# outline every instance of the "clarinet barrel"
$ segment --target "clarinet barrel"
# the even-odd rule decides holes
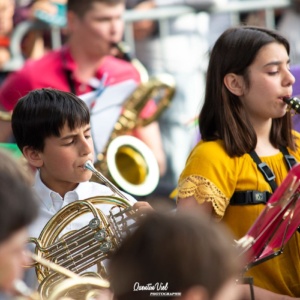
[[[300,99],[296,97],[293,97],[289,98],[283,98],[283,101],[288,104],[288,106],[292,109],[298,114],[300,114]]]

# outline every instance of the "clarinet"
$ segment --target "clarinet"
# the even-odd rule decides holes
[[[283,101],[288,104],[289,107],[295,110],[296,113],[300,114],[300,99],[296,97],[293,97],[289,98],[283,98]]]

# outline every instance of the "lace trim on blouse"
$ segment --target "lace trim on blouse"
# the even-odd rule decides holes
[[[178,197],[183,199],[192,196],[196,199],[199,204],[206,202],[211,202],[214,210],[215,216],[217,219],[221,219],[224,215],[225,211],[230,199],[225,196],[212,182],[205,178],[201,176],[192,175],[186,178],[185,178],[179,182],[178,189]]]

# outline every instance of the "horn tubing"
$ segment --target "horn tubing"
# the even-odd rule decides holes
[[[126,233],[121,223],[135,212],[127,211],[133,207],[130,201],[126,200],[123,194],[115,188],[112,190],[122,196],[121,198],[114,195],[93,197],[80,201],[76,201],[61,209],[46,225],[42,231],[38,239],[31,238],[30,241],[36,244],[35,252],[37,256],[49,261],[55,265],[68,270],[81,278],[84,272],[91,267],[97,267],[97,271],[88,273],[101,279],[107,278],[106,270],[102,264],[102,261],[108,258],[118,247],[123,238],[122,233]],[[64,281],[66,276],[42,263],[39,260],[35,265],[37,277],[40,284],[38,290],[40,296],[40,300],[44,300],[48,298],[60,283]],[[73,221],[87,212],[93,216],[88,225],[84,226],[77,230],[61,235],[66,225]],[[101,205],[110,205],[111,207],[107,215],[101,210]],[[116,221],[112,218],[116,212]],[[85,276],[92,276],[85,273]],[[110,183],[106,183],[111,187]],[[77,293],[77,288],[74,292]]]
[[[72,241],[70,242],[74,243],[78,242],[76,240],[77,234],[75,234],[75,233],[71,235],[61,240],[60,240],[56,243],[51,244],[49,247],[43,248],[38,248],[40,251],[45,252],[49,252],[49,255],[45,255],[47,256],[43,257],[47,259],[50,258],[52,254],[56,254],[59,255],[63,250],[64,252],[65,245],[70,246],[73,244],[68,244],[68,241]],[[91,233],[90,228],[86,228],[87,226],[77,231],[76,233],[80,234],[81,234],[79,237],[80,239],[82,234],[83,233],[85,234],[84,237],[89,237],[92,232]]]
[[[108,187],[119,196],[122,198],[124,198],[129,201],[129,199],[112,183],[99,171],[95,169],[91,161],[87,161],[84,166],[84,168],[88,169],[88,170],[92,171],[93,174],[99,179]]]
[[[29,256],[34,260],[40,264],[47,267],[52,270],[56,271],[56,272],[61,274],[67,277],[71,278],[75,278],[79,277],[79,275],[52,262],[37,255],[33,253],[30,253]]]

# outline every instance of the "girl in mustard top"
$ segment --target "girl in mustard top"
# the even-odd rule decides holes
[[[263,28],[243,26],[226,30],[216,42],[212,50],[208,69],[204,104],[199,117],[199,126],[202,138],[191,153],[178,182],[178,209],[198,208],[212,215],[214,219],[220,220],[230,227],[237,239],[243,237],[265,207],[265,202],[249,200],[245,195],[245,191],[260,193],[267,200],[272,192],[272,188],[249,153],[254,152],[275,174],[275,185],[279,186],[290,170],[280,150],[283,146],[296,161],[300,161],[299,135],[292,130],[291,115],[283,98],[292,96],[292,86],[296,80],[289,71],[289,42],[276,32]],[[255,300],[289,299],[300,296],[300,235],[297,231],[285,246],[283,254],[251,268],[246,275],[254,278]],[[244,289],[246,298],[251,298],[248,286],[239,285],[239,288]],[[232,201],[237,193],[243,194],[242,200]]]

